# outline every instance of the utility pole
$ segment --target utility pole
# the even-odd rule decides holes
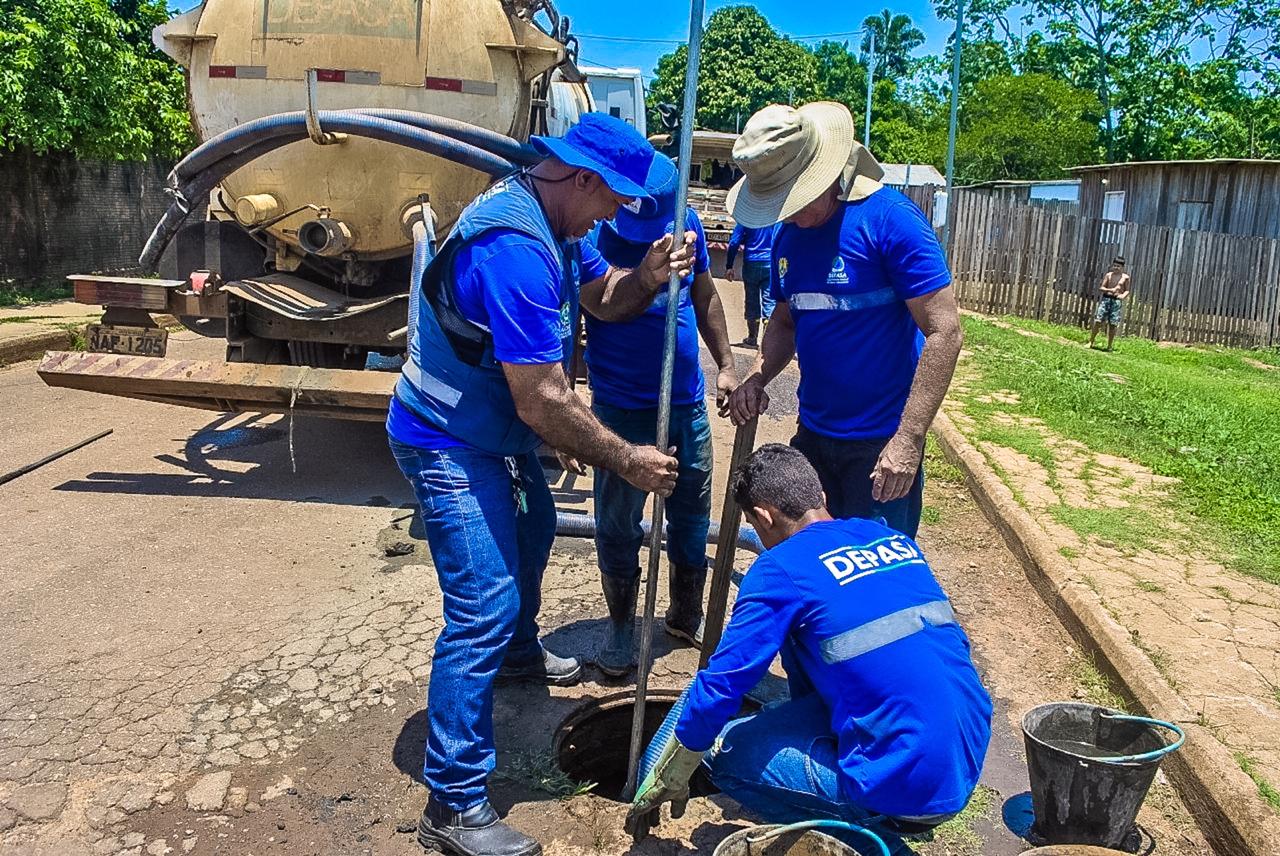
[[[954,50],[950,101],[950,110],[946,167],[946,186],[945,217],[942,236],[942,245],[945,253],[949,253],[952,221],[952,205],[959,91],[963,29],[964,0],[956,0],[956,24],[953,45]]]
[[[867,85],[866,102],[864,126],[863,145],[870,148],[870,140],[871,116],[874,70],[876,59],[876,35],[874,29],[870,33],[870,48],[867,69]]]

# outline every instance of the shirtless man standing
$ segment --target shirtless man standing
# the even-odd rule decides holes
[[[1096,309],[1088,347],[1093,348],[1102,323],[1107,323],[1107,352],[1112,350],[1115,336],[1122,319],[1122,301],[1129,295],[1131,277],[1125,270],[1125,259],[1117,256],[1113,261],[1111,268],[1104,276],[1100,288],[1101,296]]]

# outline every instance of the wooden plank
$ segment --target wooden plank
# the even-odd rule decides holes
[[[181,401],[191,407],[201,401],[217,410],[220,403],[238,402],[237,410],[317,412],[332,416],[350,408],[355,419],[359,413],[386,412],[399,373],[324,369],[290,366],[229,363],[50,351],[36,370],[48,385],[124,396]]]

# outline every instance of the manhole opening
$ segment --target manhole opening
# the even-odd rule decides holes
[[[622,801],[625,787],[635,696],[629,691],[588,702],[571,713],[557,729],[553,749],[560,769],[577,782],[596,784],[591,793],[615,801]],[[679,692],[667,690],[650,690],[645,707],[644,742],[646,748],[678,698]]]

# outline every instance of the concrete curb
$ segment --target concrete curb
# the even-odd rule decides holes
[[[75,335],[68,330],[56,329],[43,331],[6,339],[0,339],[0,365],[4,365],[39,358],[46,350],[64,350],[72,345]]]
[[[1147,715],[1178,723],[1188,736],[1183,748],[1167,757],[1162,766],[1208,841],[1222,856],[1275,856],[1280,839],[1280,818],[1263,802],[1253,781],[1238,768],[1229,749],[1216,739],[1131,640],[1127,631],[1109,615],[1097,595],[1081,582],[1074,581],[1073,569],[1048,541],[1027,510],[1022,507],[979,450],[968,441],[945,414],[939,413],[932,429],[948,459],[964,473],[968,488],[1022,564],[1030,581],[1073,636],[1117,679],[1122,691]]]
[[[6,339],[0,339],[0,366],[39,358],[47,350],[64,350],[70,347],[74,340],[74,333],[65,329],[52,329]],[[167,314],[156,314],[152,316],[157,325],[166,329],[181,328],[181,322],[174,316]]]

